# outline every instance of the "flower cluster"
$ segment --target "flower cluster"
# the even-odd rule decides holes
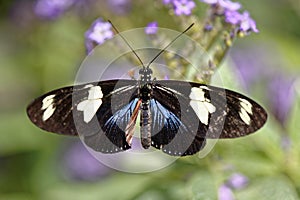
[[[200,74],[191,75],[188,70],[183,71],[184,68],[189,66],[186,62],[179,58],[166,56],[164,58],[168,66],[173,66],[177,69],[176,65],[182,67],[179,70],[185,73],[180,75],[185,77],[188,79],[205,83],[209,83],[212,76],[217,67],[218,67],[231,47],[234,40],[237,36],[243,36],[248,34],[251,32],[258,32],[255,21],[250,16],[249,12],[245,11],[243,12],[239,11],[242,7],[240,3],[229,0],[198,0],[199,6],[201,2],[210,5],[210,8],[208,14],[204,19],[200,19],[195,10],[197,3],[195,0],[162,0],[162,4],[171,10],[171,15],[178,23],[178,27],[185,28],[190,24],[196,22],[200,24],[195,28],[191,29],[189,32],[190,37],[203,47],[203,49],[210,53],[211,57],[209,60],[203,59],[203,63],[199,63],[200,69],[199,68]],[[103,44],[106,40],[112,38],[114,34],[110,23],[106,22],[99,17],[91,26],[85,35],[87,53],[90,53],[95,46]],[[162,49],[163,43],[169,41],[165,35],[158,34],[158,22],[156,21],[148,23],[145,29],[145,33],[150,36],[149,38],[155,46]],[[185,50],[184,55],[187,59],[194,49],[193,44],[182,48]],[[177,78],[176,75],[170,77],[173,78]],[[131,61],[136,59],[129,58]],[[217,18],[223,19],[218,21]],[[203,28],[201,30],[201,24]]]
[[[225,17],[225,22],[226,22],[233,25],[238,26],[239,31],[240,31],[244,33],[254,32],[258,32],[255,21],[251,18],[249,12],[245,11],[242,13],[239,12],[239,9],[242,7],[240,3],[236,2],[232,2],[229,0],[200,0],[203,2],[211,5],[214,11],[213,14],[221,16],[220,15]]]
[[[255,21],[250,17],[249,12],[245,11],[242,13],[239,12],[239,9],[242,7],[240,3],[236,2],[233,2],[229,0],[200,0],[200,1],[210,5],[213,9],[213,14],[218,15],[222,15],[225,17],[225,21],[230,24],[239,26],[239,30],[243,32],[248,33],[252,31],[254,32],[258,32]],[[174,14],[178,16],[183,15],[187,15],[185,16],[191,15],[193,10],[196,6],[196,3],[192,0],[163,0],[164,5],[169,5],[173,8]]]
[[[208,69],[212,66],[218,66],[221,62],[231,45],[233,40],[237,34],[235,33],[241,33],[237,35],[244,35],[253,32],[258,32],[255,21],[250,16],[249,12],[245,11],[241,13],[239,10],[242,8],[241,4],[237,2],[233,2],[229,0],[198,0],[199,3],[202,2],[210,5],[210,15],[208,15],[206,19],[202,20],[203,28],[203,32],[194,30],[194,36],[191,30],[191,38],[197,41],[202,45],[205,50],[210,51],[209,47],[216,46],[211,44],[211,41],[221,41],[214,39],[217,35],[221,37],[227,36],[223,40],[226,47],[217,48],[219,52],[215,52],[212,60],[208,63],[206,69],[211,70],[215,69]],[[178,24],[186,28],[189,17],[191,19],[191,23],[199,20],[197,15],[194,11],[197,5],[195,0],[162,0],[162,4],[168,7],[174,15],[171,15],[178,20],[184,20]],[[111,29],[111,25],[100,18],[99,17],[91,26],[85,35],[87,54],[97,45],[100,45],[108,39],[112,38],[114,34]],[[148,35],[156,35],[156,37],[152,37],[149,39],[156,40],[152,43],[158,44],[162,44],[158,41],[165,41],[157,36],[158,22],[155,21],[150,23],[149,22],[144,32]],[[209,77],[213,74],[210,72],[204,72],[204,74],[210,74],[207,78],[199,76],[193,79],[203,82],[209,82]],[[214,20],[218,17],[224,18],[224,23],[220,25],[215,24],[221,20]],[[217,32],[228,31],[223,34],[216,34],[215,28]],[[207,33],[210,32],[215,32],[209,36]],[[52,1],[50,0],[39,0],[42,1]],[[230,23],[232,26],[225,25]],[[64,0],[68,2],[73,0]],[[178,66],[183,65],[180,62]],[[123,3],[127,1],[120,1]]]
[[[104,19],[100,18],[94,21],[94,22],[88,30],[86,31],[85,36],[85,43],[87,51],[87,53],[90,53],[94,47],[94,45],[99,45],[103,44],[106,40],[111,39],[114,35],[111,24],[108,22],[103,21],[103,20]]]

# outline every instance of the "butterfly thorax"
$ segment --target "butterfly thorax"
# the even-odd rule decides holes
[[[153,72],[152,71],[150,68],[147,68],[143,67],[143,68],[139,70],[140,77],[140,81],[143,86],[145,84],[151,82],[151,77]]]
[[[152,71],[150,68],[142,68],[139,72],[140,76],[139,87],[139,98],[144,102],[150,101],[150,100],[152,96],[153,84],[151,79]]]

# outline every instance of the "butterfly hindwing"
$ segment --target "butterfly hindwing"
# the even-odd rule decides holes
[[[156,82],[153,89],[153,99],[150,104],[152,116],[152,121],[155,121],[155,124],[151,125],[153,130],[151,140],[152,140],[152,144],[155,148],[162,149],[162,151],[170,155],[180,156],[191,155],[196,153],[201,150],[204,146],[206,142],[204,137],[201,136],[205,134],[208,126],[199,122],[195,113],[191,109],[188,98],[183,98],[182,94],[183,91],[177,90],[174,88],[170,88],[159,82]],[[181,82],[183,84],[188,84],[187,86],[188,88],[189,83]],[[201,132],[198,132],[198,128],[202,130]]]
[[[132,119],[132,116],[138,105],[138,99],[134,97],[131,101],[114,113],[111,112],[111,104],[107,102],[103,102],[104,106],[100,108],[97,114],[98,122],[94,123],[96,124],[93,128],[93,135],[89,131],[84,137],[84,141],[88,146],[97,151],[104,153],[113,153],[129,149],[131,145],[131,141],[127,139],[126,132],[127,127],[133,119],[133,126],[134,126],[136,118]]]

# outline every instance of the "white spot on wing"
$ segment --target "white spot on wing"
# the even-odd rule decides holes
[[[103,94],[100,86],[93,86],[95,87],[91,87],[89,91],[89,93],[88,100],[92,100],[102,98],[103,96]]]
[[[210,113],[214,113],[216,111],[216,107],[209,102],[203,102],[203,103],[208,111]]]
[[[45,110],[42,117],[42,120],[45,121],[50,118],[53,114],[55,110],[55,107],[53,105],[55,94],[51,95],[50,95],[46,97],[42,100],[42,108],[40,109]]]
[[[252,109],[252,104],[248,101],[244,99],[240,98],[239,97],[240,103],[240,110],[239,114],[241,118],[246,124],[250,125],[251,121],[251,119],[249,115],[249,114],[251,115],[253,114]]]
[[[238,99],[241,101],[240,104],[242,108],[246,110],[249,114],[252,114],[252,104],[248,101],[244,99],[240,98]]]
[[[190,104],[193,109],[198,117],[200,121],[206,125],[208,124],[208,119],[209,113],[207,109],[206,109],[204,104],[202,103],[204,102],[202,102],[191,100]]]
[[[202,88],[193,87],[189,96],[191,100],[190,102],[190,106],[192,107],[200,121],[206,125],[208,125],[208,120],[209,114],[214,112],[216,111],[216,107],[212,104],[211,104],[209,99],[205,98],[205,93]]]
[[[250,125],[251,120],[249,115],[246,110],[242,108],[240,112],[239,113],[239,114],[241,118],[246,124]]]
[[[82,111],[83,111],[84,120],[86,123],[90,122],[93,117],[94,116],[101,105],[102,104],[102,100],[103,94],[100,86],[94,86],[90,88],[88,92],[89,92],[88,99],[81,102],[77,105],[77,110]]]
[[[205,92],[203,91],[204,90],[196,87],[192,87],[194,88],[191,88],[191,92],[189,97],[190,97],[191,100],[203,101],[201,102],[205,101]]]
[[[55,96],[55,94],[51,95],[50,95],[46,97],[42,100],[42,108],[41,109],[43,110],[47,108],[53,103],[54,99],[53,99]]]
[[[44,112],[42,118],[43,121],[45,121],[51,117],[55,110],[55,109],[52,104],[50,105],[49,106]]]

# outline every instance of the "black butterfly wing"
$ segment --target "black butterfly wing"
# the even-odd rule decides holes
[[[27,108],[27,113],[31,121],[36,125],[42,129],[51,132],[68,135],[80,135],[84,140],[87,145],[97,151],[108,153],[125,150],[131,147],[126,141],[124,124],[130,123],[131,109],[135,107],[138,102],[134,100],[137,93],[137,88],[136,81],[128,80],[110,80],[71,87],[67,87],[52,91],[34,100]]]
[[[171,113],[159,121],[160,125],[160,132],[157,127],[152,139],[152,146],[159,149],[162,148],[164,152],[173,155],[176,151],[176,155],[181,154],[181,156],[194,154],[203,148],[205,142],[205,138],[234,138],[250,134],[261,128],[267,119],[267,115],[264,109],[254,101],[238,93],[228,90],[196,83],[179,81],[155,81],[153,93],[154,102],[160,102],[152,105],[153,113]],[[165,108],[165,112],[155,112],[161,107]],[[179,124],[175,129],[172,129],[172,123]],[[177,119],[172,116],[177,116]],[[154,116],[159,114],[152,114]]]
[[[161,90],[169,91],[169,93],[173,93],[175,97],[186,103],[188,105],[180,105],[186,107],[182,111],[186,110],[188,114],[192,110],[200,120],[201,124],[207,125],[205,134],[202,130],[204,127],[198,130],[199,133],[207,138],[232,138],[239,137],[253,133],[262,127],[265,123],[267,119],[267,113],[258,103],[243,95],[233,91],[221,88],[191,82],[171,81],[160,81],[156,86]],[[212,111],[198,114],[197,111],[201,111],[201,108],[195,110],[191,105],[191,102],[205,104],[206,107]],[[191,117],[195,117],[195,115],[190,114]]]

